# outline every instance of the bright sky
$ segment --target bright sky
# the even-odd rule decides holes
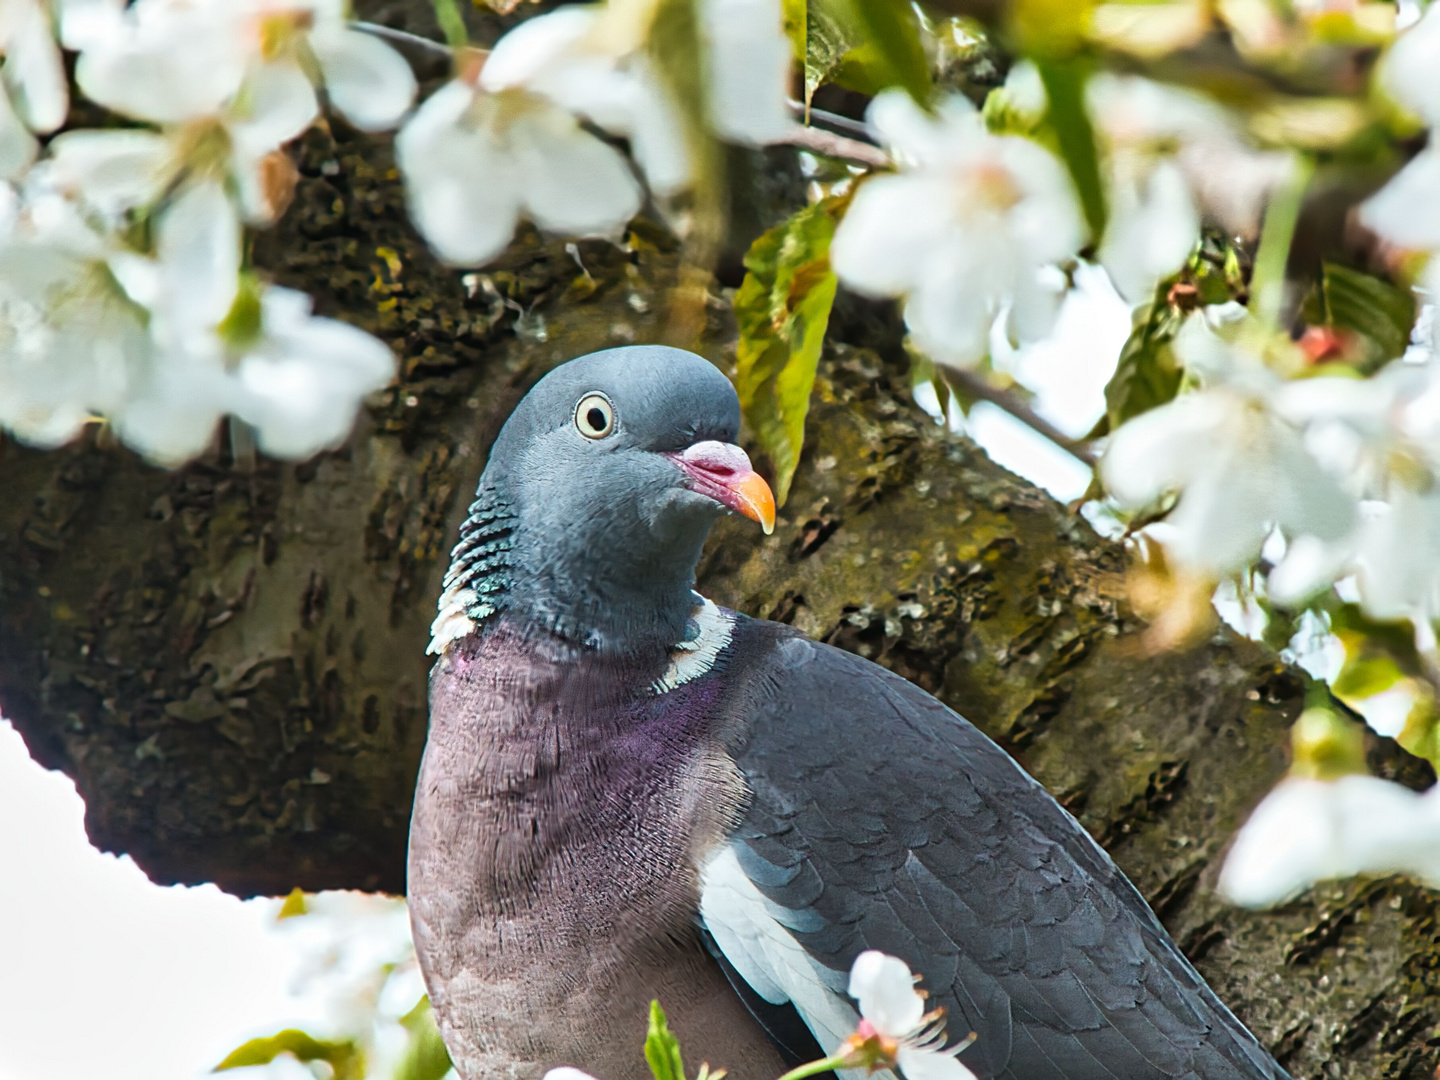
[[[162,888],[151,884],[131,860],[102,854],[90,846],[83,831],[83,805],[69,779],[36,766],[12,726],[0,719],[0,1080],[196,1080],[244,1039],[314,1020],[317,1003],[290,996],[303,955],[295,936],[274,930],[274,901],[240,901],[211,886]],[[1000,361],[1037,391],[1034,407],[1068,434],[1083,435],[1104,410],[1102,389],[1131,324],[1128,310],[1100,272],[1082,266],[1076,289],[1063,307],[1055,338]],[[1081,495],[1089,481],[1088,469],[997,408],[981,403],[966,421],[969,431],[997,461],[1069,501]],[[309,1076],[294,1063],[270,1075]]]

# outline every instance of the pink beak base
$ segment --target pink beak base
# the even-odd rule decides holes
[[[767,536],[773,533],[776,507],[773,494],[767,482],[754,470],[746,453],[739,446],[712,440],[695,443],[682,452],[667,454],[689,478],[691,489],[710,498],[735,511],[758,522]]]

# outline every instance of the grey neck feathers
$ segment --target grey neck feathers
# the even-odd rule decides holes
[[[463,615],[477,632],[498,619],[527,631],[556,636],[588,650],[663,653],[700,633],[694,618],[701,600],[693,591],[694,571],[708,528],[658,551],[636,551],[576,529],[551,529],[544,535],[529,535],[511,499],[499,487],[485,487],[477,495],[462,526],[444,584],[440,623],[448,611]]]

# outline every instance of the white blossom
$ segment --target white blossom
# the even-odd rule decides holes
[[[50,133],[62,125],[68,112],[68,85],[58,46],[52,34],[49,6],[40,0],[0,0],[0,52],[5,56],[0,72],[0,178],[13,180],[19,177],[35,158],[39,144],[32,133]]]
[[[1202,209],[1234,234],[1254,236],[1268,192],[1284,175],[1289,163],[1286,154],[1257,152],[1244,138],[1235,120],[1220,106],[1200,94],[1139,77],[1099,73],[1087,83],[1087,106],[1104,145],[1111,215],[1100,250],[1101,261],[1124,296],[1134,302],[1145,299],[1157,280],[1179,269],[1198,239]]]
[[[263,120],[263,114],[281,108],[300,112],[306,99],[313,117],[314,97],[306,66],[312,57],[335,107],[358,127],[372,131],[394,126],[413,102],[416,82],[404,58],[383,42],[348,26],[344,0],[137,0],[126,8],[123,3],[89,0],[67,15],[64,30],[67,44],[82,51],[75,75],[80,88],[95,101],[133,118],[163,124],[187,122],[232,110],[240,120],[250,108]],[[249,104],[245,98],[273,95],[282,84],[289,101]]]
[[[1382,67],[1382,81],[1387,90],[1402,104],[1416,113],[1432,126],[1440,126],[1440,80],[1435,76],[1440,64],[1440,10],[1432,5],[1422,18],[1403,33],[1391,48]]]
[[[1330,782],[1294,776],[1283,780],[1259,805],[1237,835],[1217,883],[1222,896],[1245,907],[1268,907],[1291,899],[1319,881],[1359,874],[1406,873],[1433,887],[1440,887],[1440,786],[1418,794],[1392,782],[1365,775],[1346,775]]]
[[[1290,539],[1309,536],[1330,544],[1348,538],[1355,524],[1355,502],[1305,449],[1300,430],[1275,411],[1274,400],[1282,381],[1246,350],[1221,341],[1198,312],[1182,329],[1175,342],[1176,354],[1208,385],[1128,421],[1113,436],[1099,467],[1108,489],[1122,505],[1136,509],[1152,505],[1169,492],[1179,498],[1166,520],[1173,530],[1167,548],[1177,560],[1194,570],[1220,578],[1248,566],[1259,554],[1268,534],[1277,526]]]
[[[562,108],[628,140],[631,153],[656,195],[674,195],[691,183],[692,164],[680,113],[662,85],[644,48],[643,34],[625,18],[624,9],[575,5],[524,21],[504,36],[485,63],[480,85],[491,92],[522,88],[540,94]]]
[[[0,423],[19,439],[43,447],[57,446],[73,438],[88,421],[121,408],[139,375],[152,362],[154,346],[146,330],[143,311],[126,296],[107,265],[112,251],[62,199],[50,198],[19,211],[0,246]]]
[[[926,1012],[925,997],[916,989],[916,979],[903,961],[875,950],[866,950],[856,958],[850,973],[848,993],[857,1003],[861,1016],[858,1031],[847,1041],[846,1048],[865,1054],[872,1039],[879,1044],[875,1049],[886,1058],[893,1059],[907,1080],[974,1080],[974,1074],[956,1059],[964,1043],[945,1048],[942,1014]]]
[[[242,350],[232,369],[240,390],[229,410],[255,428],[260,449],[273,456],[298,459],[339,444],[348,434],[362,398],[384,387],[395,375],[395,360],[389,348],[372,336],[339,320],[312,316],[310,297],[296,291],[271,285],[260,294],[260,335]]]
[[[572,115],[541,96],[522,89],[502,89],[496,92],[456,79],[428,99],[396,137],[396,150],[413,221],[440,257],[456,265],[480,265],[503,252],[522,214],[546,230],[567,235],[617,237],[641,204],[640,188],[620,153],[581,127]]]
[[[1440,193],[1440,151],[1433,143],[1413,158],[1378,192],[1360,207],[1360,221],[1389,242],[1404,248],[1422,250],[1440,250]]]
[[[1275,406],[1289,420],[1306,426],[1306,444],[1312,455],[1355,494],[1377,500],[1353,537],[1299,553],[1333,576],[1354,571],[1360,604],[1367,615],[1377,619],[1412,618],[1422,624],[1440,617],[1440,442],[1440,360],[1419,364],[1395,361],[1370,379],[1314,378],[1287,383],[1276,393]],[[1272,579],[1272,590],[1283,603],[1303,598],[1302,590]]]
[[[77,84],[93,100],[130,118],[161,125],[165,139],[150,142],[148,159],[142,159],[135,131],[85,132],[85,157],[71,161],[76,187],[87,194],[94,173],[140,174],[154,181],[146,189],[134,184],[128,193],[140,200],[167,189],[177,178],[192,175],[227,175],[233,180],[247,220],[260,225],[274,220],[287,203],[294,170],[277,151],[306,130],[318,115],[318,100],[309,72],[319,69],[333,104],[357,126],[368,130],[392,126],[408,109],[416,93],[414,77],[404,59],[384,43],[348,27],[339,0],[139,0],[127,8],[100,0],[89,0],[68,11],[65,26],[68,42],[82,51],[76,67]]]
[[[900,90],[883,92],[871,105],[868,120],[900,166],[898,174],[877,176],[862,185],[835,235],[830,257],[838,276],[849,288],[873,296],[905,296],[905,320],[919,348],[941,362],[969,366],[985,356],[991,324],[1007,309],[1010,335],[1023,342],[1044,338],[1053,323],[1064,283],[1054,264],[1075,254],[1085,236],[1071,181],[1053,155],[1027,138],[990,135],[968,100],[958,96],[945,100],[932,120]]]
[[[720,137],[746,145],[759,146],[778,141],[794,127],[787,101],[793,59],[791,46],[784,33],[781,6],[778,0],[702,0],[699,6],[700,26],[708,86],[707,108],[710,125]]]

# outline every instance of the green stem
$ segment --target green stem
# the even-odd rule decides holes
[[[469,45],[468,33],[457,0],[433,0],[434,8],[437,20],[449,46],[453,49],[462,49]]]
[[[838,1054],[799,1066],[784,1074],[779,1080],[803,1080],[808,1077],[849,1066],[849,1055]]]
[[[1264,322],[1273,327],[1278,325],[1283,305],[1286,268],[1295,231],[1307,188],[1315,170],[1314,160],[1307,155],[1296,153],[1289,176],[1273,192],[1265,217],[1251,278],[1252,308]]]

